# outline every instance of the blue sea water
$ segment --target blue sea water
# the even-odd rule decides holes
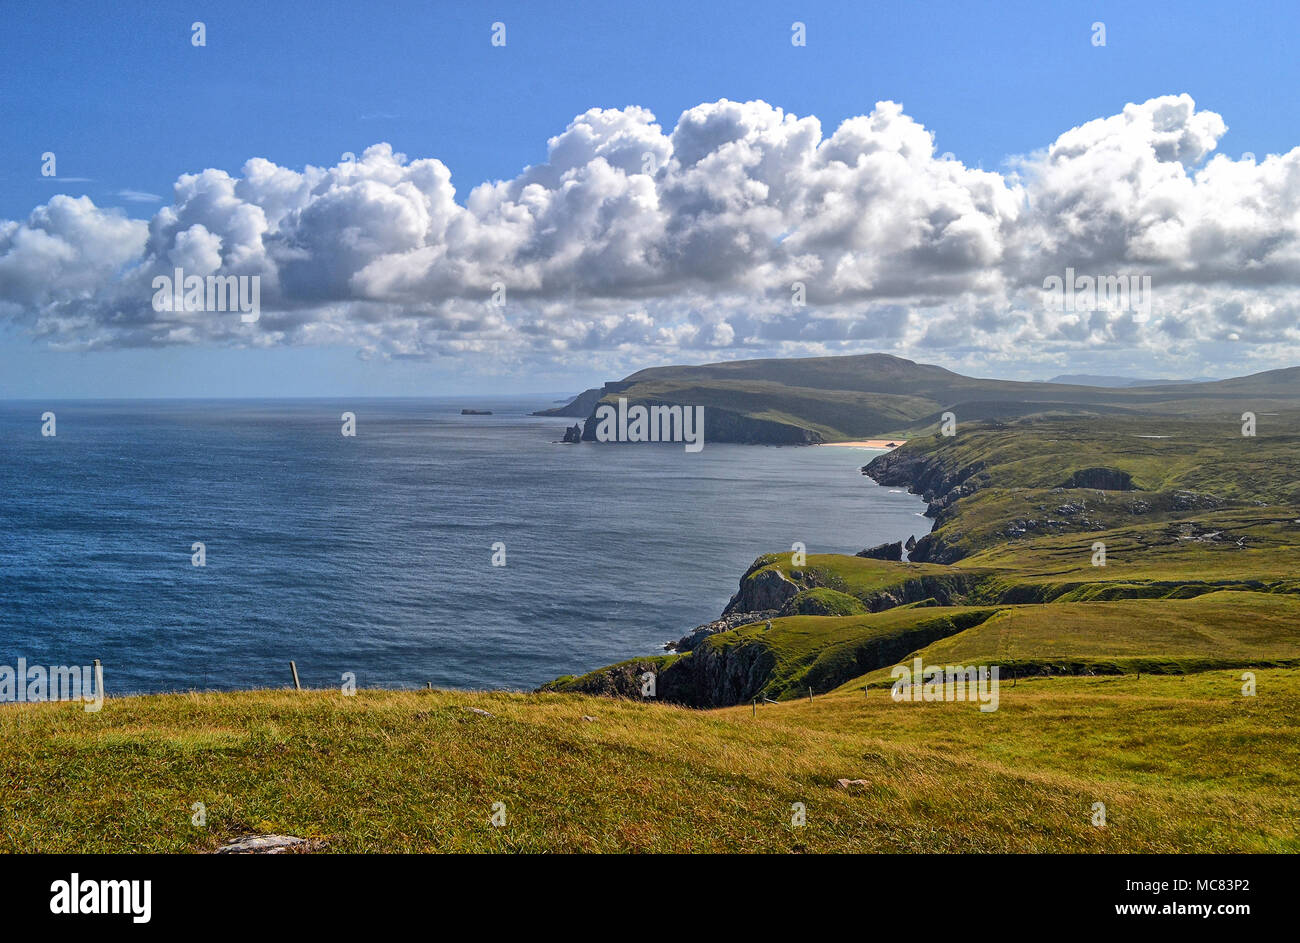
[[[517,398],[462,400],[18,402],[0,403],[0,664],[80,665],[101,658],[108,693],[284,686],[292,658],[306,686],[337,687],[347,671],[364,687],[530,688],[554,677],[645,654],[719,614],[755,556],[803,542],[810,552],[847,552],[929,531],[919,498],[879,486],[858,472],[874,452],[844,448],[778,448],[711,444],[691,455],[679,445],[559,445],[566,421],[528,416],[549,400]],[[41,437],[41,413],[56,412],[57,436]],[[340,434],[344,410],[357,416],[356,437]],[[206,544],[206,567],[192,566],[192,543]],[[493,543],[504,542],[506,566],[492,566]],[[461,416],[466,406],[493,410],[492,416]]]

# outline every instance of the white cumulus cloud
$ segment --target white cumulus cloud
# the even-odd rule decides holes
[[[255,156],[235,175],[211,168],[179,177],[169,202],[146,221],[97,207],[86,197],[55,196],[20,221],[0,221],[0,316],[59,347],[348,344],[365,356],[478,358],[492,365],[574,361],[618,368],[668,360],[879,349],[952,362],[1068,362],[1114,349],[1192,365],[1229,350],[1236,360],[1284,362],[1300,349],[1294,288],[1300,281],[1300,151],[1235,160],[1214,152],[1227,129],[1223,118],[1181,95],[1156,98],[1070,129],[999,174],[936,155],[932,133],[890,101],[827,131],[814,116],[795,116],[762,101],[704,103],[686,111],[667,129],[645,108],[591,109],[548,142],[548,159],[508,180],[484,182],[459,198],[448,167],[434,157],[410,159],[382,142],[335,166],[293,170]],[[178,267],[193,275],[260,275],[262,319],[245,325],[234,312],[153,311],[151,280]],[[1091,275],[1150,275],[1154,284],[1149,318],[1122,310],[1068,311],[1043,304],[1043,281],[1070,268]]]

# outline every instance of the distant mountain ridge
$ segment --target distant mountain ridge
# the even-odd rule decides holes
[[[1300,406],[1300,366],[1218,381],[1161,382],[1123,387],[999,380],[964,376],[941,367],[878,353],[830,357],[752,360],[650,368],[584,393],[562,408],[542,411],[540,415],[586,417],[583,440],[595,440],[595,409],[601,402],[614,403],[623,396],[629,403],[699,405],[706,407],[707,441],[758,444],[811,444],[888,436],[908,437],[936,427],[945,411],[954,413],[959,421],[1008,420],[1031,414],[1066,415],[1149,414],[1233,418],[1244,412]]]
[[[1166,379],[1143,379],[1104,375],[1074,374],[1062,374],[1051,378],[1045,382],[1073,385],[1080,385],[1107,388],[1118,388],[1175,385],[1214,382],[1216,378]]]

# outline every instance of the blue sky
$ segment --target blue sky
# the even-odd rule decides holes
[[[648,107],[667,132],[683,111],[709,101],[758,99],[799,116],[816,115],[828,136],[845,118],[867,114],[880,99],[896,101],[966,167],[1006,171],[1006,158],[1044,148],[1073,126],[1120,113],[1126,104],[1183,92],[1227,123],[1216,153],[1281,154],[1294,148],[1300,123],[1294,4],[1110,3],[674,3],[314,3],[8,4],[0,38],[1,220],[21,221],[57,193],[82,196],[144,221],[170,201],[177,176],[214,167],[235,176],[252,156],[301,172],[382,141],[413,158],[438,157],[448,168],[460,202],[482,181],[511,179],[547,158],[546,141],[590,108]],[[610,367],[636,360],[625,349],[615,361],[572,356],[501,371],[452,356],[358,358],[356,345],[284,343],[255,350],[227,342],[59,352],[29,337],[21,321],[0,319],[0,396],[303,395],[545,391],[575,389],[610,377]],[[1141,375],[1145,355],[1116,345],[1104,366]],[[808,47],[790,45],[791,22],[807,23]],[[57,154],[58,177],[39,176],[42,153]],[[976,365],[968,352],[932,358],[963,369]],[[190,23],[206,23],[207,47],[190,46]],[[488,42],[493,21],[506,23],[506,48]],[[1044,376],[1069,370],[1059,357],[1030,372]],[[1105,49],[1089,42],[1094,21],[1106,23]],[[674,359],[721,359],[683,350]],[[646,364],[661,362],[660,352],[646,351]]]

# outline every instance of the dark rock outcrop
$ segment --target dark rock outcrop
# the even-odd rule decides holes
[[[664,673],[665,686],[661,684],[660,691],[666,691],[669,699],[689,707],[705,708],[727,706],[743,703],[757,696],[769,680],[776,666],[776,659],[772,650],[757,639],[746,639],[736,644],[721,646],[710,644],[703,645],[671,665]]]
[[[1093,467],[1075,471],[1060,487],[1068,489],[1088,489],[1110,491],[1134,491],[1131,475],[1119,469],[1104,467]]]
[[[783,609],[785,603],[807,587],[793,582],[777,569],[766,570],[750,578],[754,571],[769,562],[760,557],[741,578],[740,587],[724,609],[723,618],[735,613],[748,613]]]
[[[753,639],[747,639],[724,647],[704,643],[686,655],[639,659],[606,667],[577,679],[563,678],[542,686],[541,691],[561,691],[637,700],[651,700],[642,693],[646,688],[646,673],[654,675],[654,700],[699,708],[735,705],[754,697],[768,681],[775,666],[775,657],[770,648]]]
[[[923,563],[940,563],[945,564],[954,562],[964,555],[960,549],[947,545],[935,531],[918,539],[916,545],[909,554],[909,561]],[[954,538],[962,535],[955,533]]]
[[[562,443],[580,443],[582,435],[582,428],[580,424],[576,424],[570,427],[567,427],[562,439]]]
[[[901,561],[903,554],[903,545],[901,541],[883,543],[860,551],[855,556],[864,558],[895,561]]]
[[[578,679],[562,678],[541,686],[540,691],[556,690],[636,700],[648,699],[642,693],[645,686],[644,676],[649,673],[655,676],[655,698],[681,704],[692,695],[689,688],[674,684],[674,678],[685,676],[673,673],[671,664],[665,665],[662,660],[668,655],[652,658],[636,659],[609,666],[590,673]]]

